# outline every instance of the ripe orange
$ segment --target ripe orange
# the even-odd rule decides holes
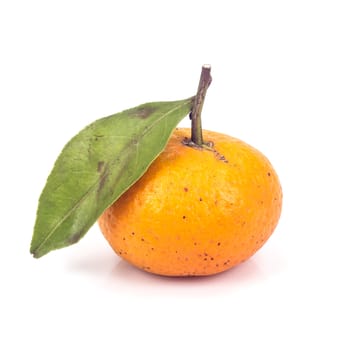
[[[99,225],[105,237],[118,255],[139,268],[156,274],[174,276],[210,275],[224,271],[244,261],[254,254],[269,238],[276,226],[281,213],[282,197],[281,187],[276,173],[267,158],[253,147],[239,140],[226,135],[203,130],[203,139],[212,145],[212,149],[190,147],[183,142],[190,137],[190,129],[176,129],[165,149],[151,165],[147,172],[109,208],[103,214],[99,219]]]

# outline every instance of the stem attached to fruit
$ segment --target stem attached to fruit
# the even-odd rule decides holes
[[[195,97],[194,101],[190,115],[191,123],[191,141],[197,145],[197,146],[202,147],[203,143],[202,129],[201,118],[201,114],[207,90],[212,80],[211,74],[210,73],[211,69],[211,65],[203,65],[202,68],[197,94]]]

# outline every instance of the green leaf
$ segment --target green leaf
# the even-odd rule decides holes
[[[37,259],[55,249],[66,247],[79,241],[107,207],[120,197],[124,192],[142,176],[150,165],[165,147],[173,131],[177,125],[190,111],[193,98],[179,101],[148,103],[96,121],[88,126],[69,141],[60,154],[49,177],[40,197],[30,251]]]

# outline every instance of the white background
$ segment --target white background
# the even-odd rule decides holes
[[[348,1],[297,0],[291,1],[179,1],[0,1],[0,106],[1,216],[0,257],[1,280],[0,295],[0,349],[34,348],[39,349],[315,349],[349,349],[349,244],[350,174],[349,170],[350,58],[350,13]],[[269,241],[252,259],[228,272],[213,277],[176,279],[153,276],[129,266],[115,255],[95,225],[79,244],[50,254],[37,261],[30,256],[29,249],[38,198],[55,159],[65,143],[83,127],[96,119],[148,101],[183,99],[196,93],[201,66],[204,62],[212,65],[213,82],[208,92],[203,114],[204,127],[236,136],[255,146],[268,156],[279,174],[284,192],[283,213],[278,227]],[[181,123],[189,127],[189,120]]]

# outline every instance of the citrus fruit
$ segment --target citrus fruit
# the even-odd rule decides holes
[[[269,160],[259,151],[238,139],[218,133],[203,130],[203,138],[208,147],[197,147],[189,145],[190,129],[175,129],[165,149],[150,166],[146,173],[111,206],[106,209],[98,221],[102,232],[115,252],[122,258],[139,268],[155,274],[173,276],[211,275],[227,270],[251,257],[268,239],[274,230],[280,217],[282,202],[282,191],[278,177]]]

